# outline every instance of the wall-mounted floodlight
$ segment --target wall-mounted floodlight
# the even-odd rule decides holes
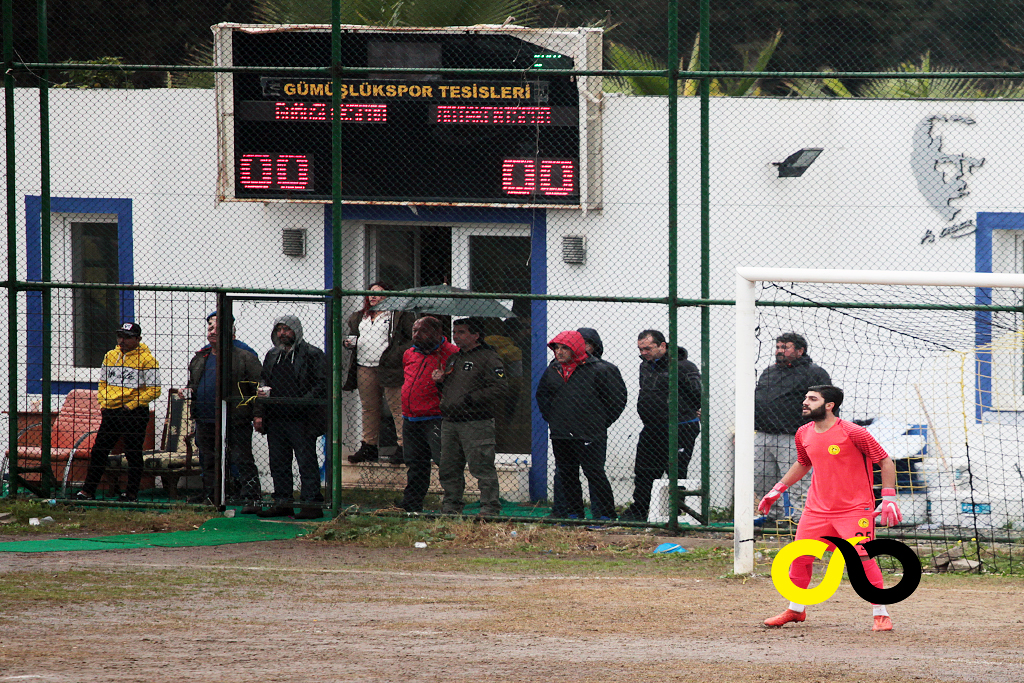
[[[800,177],[810,166],[822,152],[824,148],[804,148],[786,158],[783,162],[773,162],[773,165],[778,166],[778,177]]]

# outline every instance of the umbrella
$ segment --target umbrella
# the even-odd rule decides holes
[[[495,299],[487,298],[434,298],[429,295],[433,293],[473,293],[468,290],[445,285],[432,285],[402,290],[414,295],[408,296],[391,296],[374,306],[372,310],[416,311],[423,314],[465,317],[490,317],[505,318],[514,317],[512,311]]]

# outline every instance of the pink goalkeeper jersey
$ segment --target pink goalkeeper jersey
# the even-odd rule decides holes
[[[824,433],[816,433],[813,421],[804,425],[796,432],[795,440],[800,464],[813,467],[812,478],[805,509],[809,511],[832,514],[860,512],[874,508],[872,463],[878,463],[889,456],[865,428],[840,419]]]

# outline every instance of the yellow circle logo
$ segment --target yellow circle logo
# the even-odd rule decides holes
[[[858,521],[858,525],[862,528],[866,528],[868,527],[870,523],[868,519],[866,518],[862,518]]]
[[[840,452],[840,447],[834,444],[829,446],[827,450],[829,454],[834,455],[838,455]]]

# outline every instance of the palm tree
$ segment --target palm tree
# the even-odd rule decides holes
[[[606,45],[606,61],[613,70],[665,70],[666,65],[645,52],[632,49],[620,44],[609,41]],[[649,96],[668,96],[668,78],[649,76],[620,76],[605,80],[605,90],[624,92],[632,95]],[[756,77],[711,79],[710,96],[740,96],[761,94]],[[765,70],[783,35],[780,29],[769,41],[756,50],[756,59],[753,51],[743,52],[744,70],[761,72]],[[694,71],[699,70],[699,56],[700,40],[698,35],[689,56],[680,59],[679,70]],[[678,94],[689,97],[698,95],[700,82],[691,79],[678,84]]]
[[[819,79],[795,79],[784,83],[797,96],[810,98],[831,97],[849,98],[910,99],[918,98],[937,99],[1004,98],[1017,99],[1024,97],[1024,85],[1003,81],[987,82],[980,79],[966,78],[871,79],[863,82],[856,89],[856,94],[848,88],[838,79],[825,76]],[[931,65],[930,51],[921,55],[920,64],[904,62],[894,69],[886,70],[891,73],[951,73],[956,71],[949,67]],[[825,68],[822,73],[830,73],[833,69]]]
[[[481,24],[502,24],[511,16],[517,25],[527,25],[535,18],[534,3],[529,0],[344,0],[341,7],[341,23],[383,26],[415,26],[420,27],[461,26]],[[262,0],[258,13],[262,23],[331,23],[331,0]]]
[[[341,6],[341,23],[357,25],[425,27],[456,26],[468,26],[480,24],[504,24],[510,19],[517,25],[526,26],[535,20],[534,0],[343,0]],[[331,0],[260,0],[255,12],[258,23],[275,24],[331,24]],[[189,73],[169,76],[168,87],[213,88],[213,75],[209,73]],[[212,43],[195,48],[186,63],[190,66],[208,66],[212,64]]]

